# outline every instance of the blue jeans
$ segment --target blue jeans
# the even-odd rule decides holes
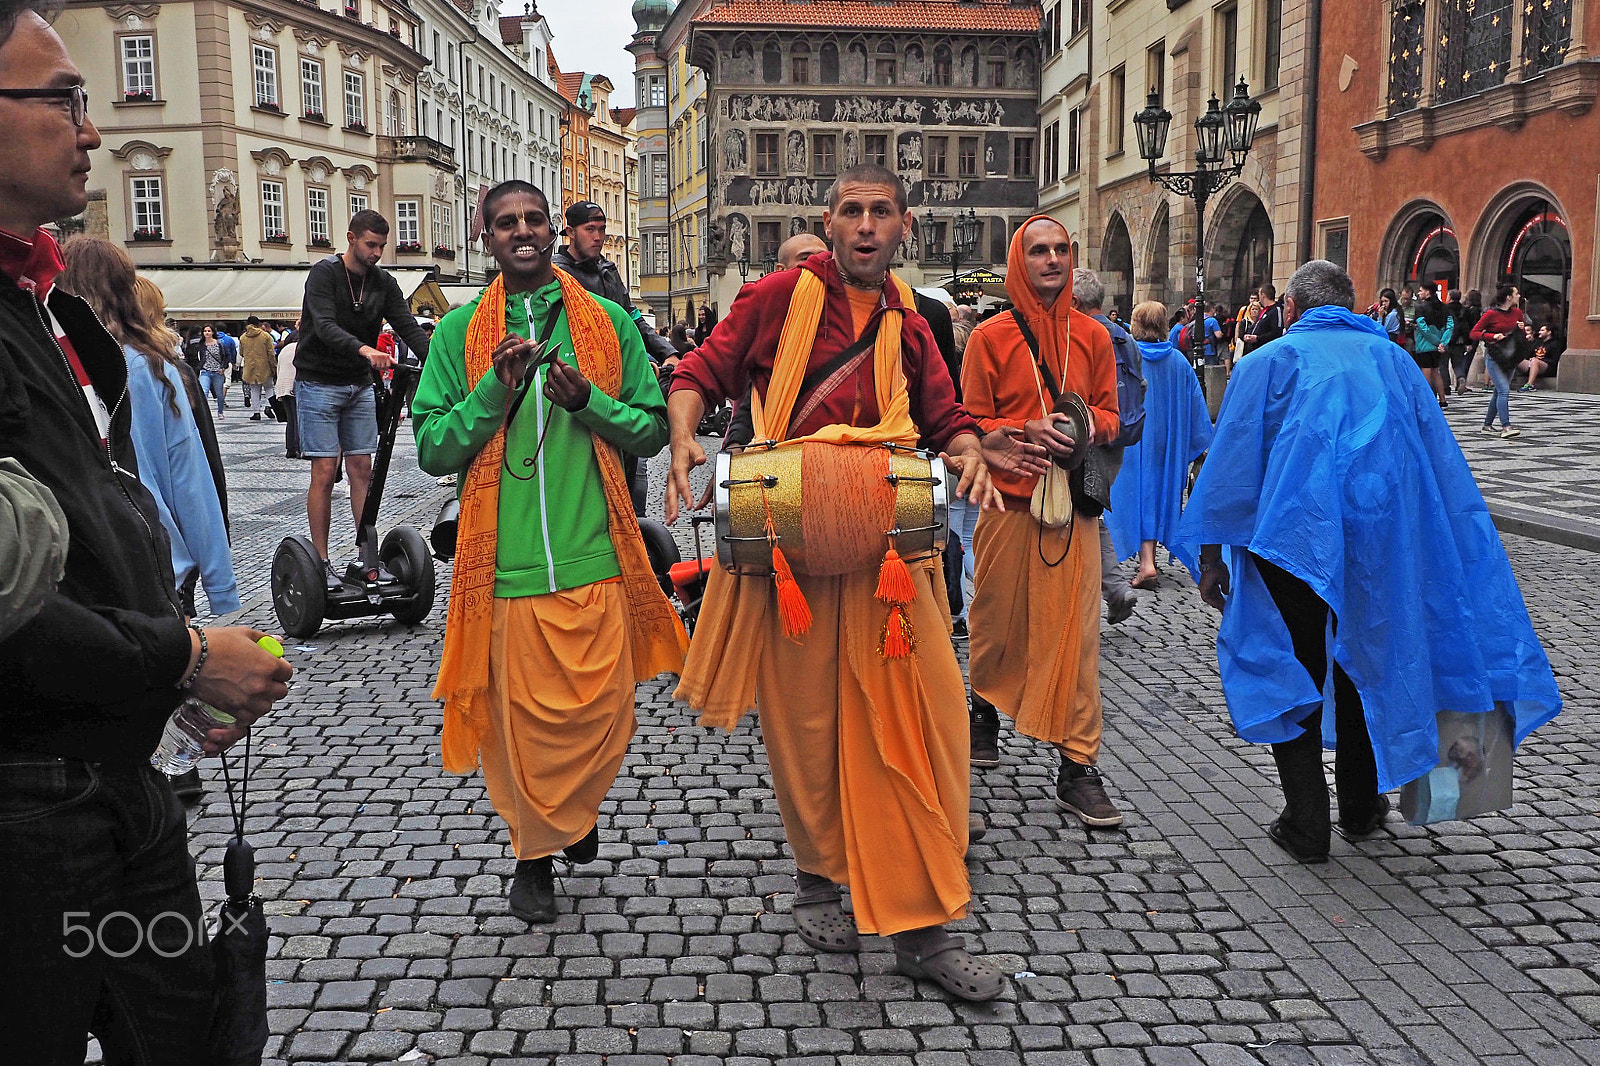
[[[951,500],[949,507],[949,519],[952,535],[959,539],[962,549],[962,563],[959,578],[963,586],[962,609],[956,617],[964,620],[967,616],[971,598],[970,589],[974,576],[974,558],[972,546],[972,539],[980,509],[963,498]]]
[[[203,371],[199,375],[202,391],[214,398],[218,414],[222,414],[225,409],[225,396],[227,385],[227,371]]]
[[[1490,355],[1485,360],[1485,368],[1493,387],[1493,393],[1486,412],[1484,426],[1492,425],[1497,412],[1503,427],[1510,427],[1509,403],[1510,379],[1508,374]]]
[[[376,450],[379,438],[373,385],[330,385],[297,379],[294,385],[302,453],[305,458],[328,458],[343,455],[372,455]]]
[[[166,779],[146,764],[95,764],[43,754],[0,751],[0,855],[5,855],[5,876],[0,878],[0,974],[4,987],[0,1023],[8,1059],[40,1066],[77,1066],[83,1062],[88,1032],[99,1037],[107,1064],[147,1066],[197,1066],[203,1062],[213,1008],[213,969],[183,810]]]

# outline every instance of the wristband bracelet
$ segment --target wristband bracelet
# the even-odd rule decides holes
[[[186,627],[198,636],[200,645],[200,651],[194,667],[190,672],[177,686],[182,690],[188,690],[192,687],[208,658],[209,654],[208,642],[204,628],[198,625],[191,624]]]

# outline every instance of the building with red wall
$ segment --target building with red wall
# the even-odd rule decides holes
[[[1596,207],[1600,189],[1600,115],[1592,110],[1600,83],[1600,64],[1589,59],[1588,39],[1600,39],[1600,4],[1591,12],[1586,0],[1324,0],[1320,22],[1313,244],[1315,254],[1345,264],[1356,282],[1358,301],[1372,300],[1380,288],[1421,280],[1482,290],[1487,304],[1497,284],[1510,280],[1522,289],[1531,318],[1556,324],[1568,338],[1569,352],[1560,365],[1559,387],[1600,393],[1600,249],[1596,243]]]

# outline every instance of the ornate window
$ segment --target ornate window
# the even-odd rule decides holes
[[[1408,0],[1402,3],[1396,3],[1391,11],[1388,92],[1389,105],[1391,112],[1413,108],[1419,103],[1422,87],[1422,72],[1425,35],[1425,5],[1419,0]],[[1441,47],[1449,48],[1449,41],[1448,36],[1441,41]]]
[[[302,91],[302,110],[304,117],[316,121],[326,121],[322,62],[312,59],[302,58],[300,62],[301,87]]]
[[[277,49],[256,43],[252,48],[252,59],[255,102],[255,106],[275,110],[281,109],[278,86]]]
[[[263,241],[275,243],[287,243],[288,239],[285,211],[285,186],[281,181],[271,180],[263,180],[260,185],[261,195]]]
[[[1530,74],[1537,74],[1561,64],[1571,43],[1572,35],[1572,0],[1522,0],[1523,6],[1524,39],[1522,53]]]
[[[1444,4],[1440,12],[1439,47],[1436,62],[1436,101],[1446,102],[1479,92],[1503,82],[1510,70],[1512,35],[1512,0],[1455,0]]]
[[[165,223],[163,186],[162,178],[156,174],[130,177],[130,210],[133,240],[163,240],[167,238]]]
[[[363,131],[367,129],[366,122],[364,83],[364,76],[360,72],[345,70],[344,74],[345,128]]]
[[[370,208],[370,197],[364,193],[351,193],[349,196],[349,212],[352,217],[359,212]]]
[[[395,239],[397,244],[420,245],[420,211],[419,202],[415,200],[396,200],[395,205]]]
[[[668,235],[663,233],[656,233],[651,235],[652,239],[652,257],[655,274],[670,274],[670,248]]]
[[[309,243],[317,247],[331,247],[331,240],[329,210],[329,190],[322,187],[308,187],[307,192],[307,214]]]
[[[154,38],[151,34],[123,35],[119,40],[124,100],[131,101],[156,99],[156,72]]]
[[[454,252],[453,243],[454,237],[452,204],[436,201],[431,206],[432,241],[435,249],[448,249]]]
[[[755,138],[755,164],[754,173],[759,176],[778,176],[780,165],[780,135],[776,133],[756,133]]]

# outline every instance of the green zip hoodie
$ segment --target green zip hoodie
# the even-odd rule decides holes
[[[622,382],[617,400],[592,387],[588,406],[571,414],[543,397],[544,367],[527,383],[527,396],[509,429],[500,486],[495,596],[506,598],[547,594],[619,576],[620,568],[609,536],[606,500],[591,431],[622,450],[637,455],[652,456],[667,443],[666,406],[635,324],[616,303],[595,297],[610,318],[621,343]],[[491,369],[469,390],[465,365],[465,337],[479,299],[445,315],[438,324],[412,406],[419,466],[430,475],[459,474],[458,493],[465,487],[467,468],[502,423],[510,392]],[[506,331],[526,339],[541,334],[560,295],[559,280],[531,292],[506,294]],[[564,307],[550,336],[564,362],[578,366]],[[534,457],[541,430],[546,434],[541,452]]]

